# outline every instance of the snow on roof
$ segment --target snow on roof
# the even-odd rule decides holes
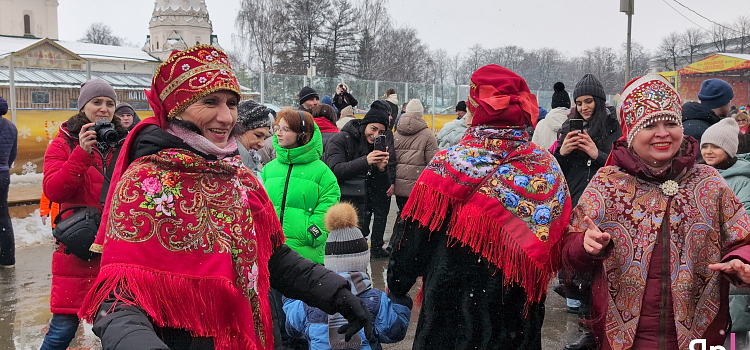
[[[122,46],[116,46],[95,44],[70,41],[53,40],[51,41],[74,53],[86,59],[139,61],[146,62],[159,62],[159,60],[138,48]],[[11,53],[20,51],[45,39],[7,36],[0,36],[0,59]]]
[[[184,9],[188,11],[192,9],[198,11],[206,12],[206,6],[205,1],[201,0],[188,0],[187,6],[183,6],[184,0],[176,1],[164,0],[160,0],[156,2],[155,7],[157,9],[165,9],[170,8],[174,10]]]
[[[23,49],[36,43],[42,40],[38,38],[28,38],[8,36],[0,36],[0,57],[4,57],[11,53],[23,50]]]

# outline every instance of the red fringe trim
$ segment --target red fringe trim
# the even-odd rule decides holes
[[[217,350],[244,349],[264,349],[273,347],[269,304],[261,304],[262,314],[269,315],[265,319],[266,346],[257,343],[252,318],[252,311],[249,300],[235,288],[232,281],[222,278],[183,276],[136,266],[122,265],[110,265],[102,268],[94,288],[87,295],[79,312],[79,317],[91,323],[103,301],[112,293],[122,302],[143,308],[156,326],[187,329],[197,336],[214,338],[214,344]]]
[[[443,224],[449,208],[453,209],[448,228],[448,236],[464,246],[468,246],[503,271],[505,285],[517,284],[523,287],[527,295],[526,308],[531,303],[539,303],[546,294],[548,283],[560,266],[561,256],[562,240],[554,242],[547,261],[542,265],[529,258],[517,242],[503,230],[503,223],[496,220],[480,208],[470,204],[465,205],[424,183],[415,185],[402,217],[416,220],[423,226],[427,226],[432,231],[438,230]]]
[[[254,227],[257,235],[261,236],[269,236],[271,241],[272,249],[268,251],[271,252],[286,242],[280,222],[273,206],[272,202],[268,200],[261,211],[252,213],[252,217],[254,221]],[[270,253],[267,257],[264,261],[270,260]]]

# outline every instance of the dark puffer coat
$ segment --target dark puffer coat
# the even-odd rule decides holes
[[[330,167],[339,182],[353,178],[359,175],[368,175],[367,181],[376,181],[387,188],[389,184],[395,182],[395,177],[392,181],[389,177],[390,171],[381,172],[374,166],[368,165],[366,157],[373,149],[373,145],[369,144],[365,138],[364,131],[365,125],[361,125],[361,119],[353,119],[342,128],[342,130],[331,138],[325,151],[324,159],[326,164]],[[395,174],[395,152],[392,146],[389,150],[390,156],[389,166],[393,162]]]
[[[14,124],[0,115],[0,171],[9,171],[9,169],[15,160],[17,155],[17,130]]]
[[[688,102],[683,105],[682,113],[684,134],[694,137],[700,143],[702,135],[708,127],[718,122],[721,118],[715,115],[713,111],[710,109],[697,102]]]

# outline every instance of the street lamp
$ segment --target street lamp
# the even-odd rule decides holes
[[[632,16],[634,13],[634,0],[620,0],[620,12],[626,13],[628,17],[627,42],[626,55],[626,80],[629,82],[631,79],[631,38]]]

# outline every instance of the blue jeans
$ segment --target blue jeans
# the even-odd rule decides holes
[[[50,322],[49,329],[45,337],[40,350],[63,350],[67,349],[69,345],[74,338],[79,325],[79,320],[77,315],[65,314],[54,314]]]

